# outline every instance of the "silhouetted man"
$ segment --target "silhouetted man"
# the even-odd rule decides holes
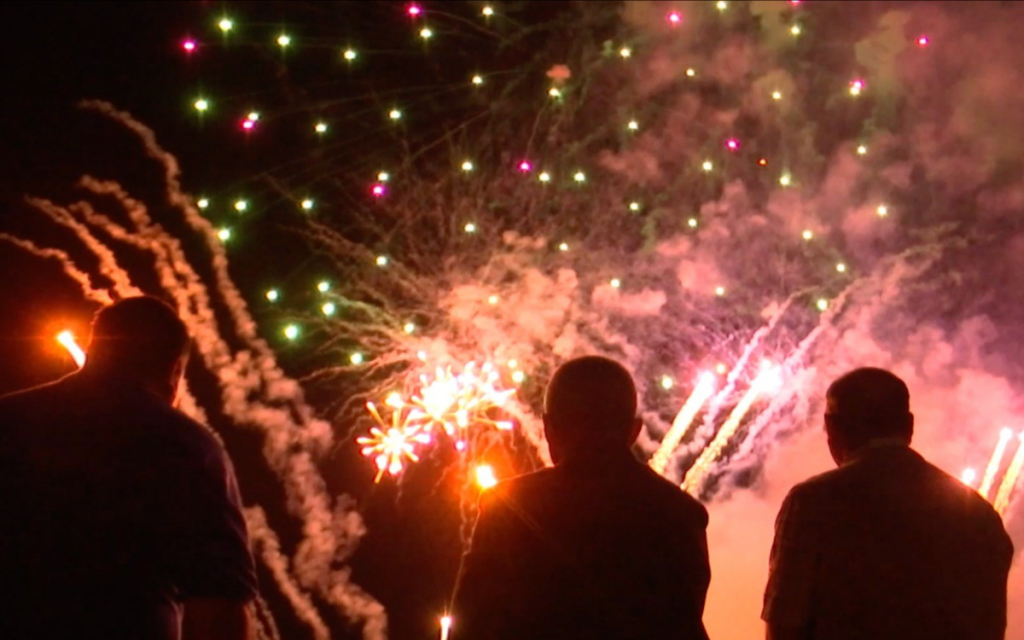
[[[896,376],[882,369],[863,368],[841,377],[827,389],[825,423],[829,449],[839,468],[797,485],[785,500],[778,517],[762,618],[768,623],[768,640],[1003,640],[1006,622],[1007,579],[1013,547],[996,512],[974,490],[932,465],[910,448],[914,422],[906,385]]]
[[[483,496],[478,520],[452,609],[453,635],[461,640],[494,640],[707,639],[701,618],[710,577],[706,539],[707,513],[703,506],[633,457],[630,449],[642,426],[637,414],[637,394],[629,372],[612,360],[586,356],[569,362],[556,371],[547,389],[543,421],[554,467],[498,484]]]
[[[54,383],[0,399],[0,621],[0,638],[41,640],[96,638],[144,640],[177,640],[183,625],[185,638],[240,640],[249,636],[247,604],[255,595],[255,574],[234,474],[221,445],[200,425],[173,408],[190,345],[185,326],[170,307],[155,298],[137,296],[100,310],[94,321],[87,361],[81,370]]]

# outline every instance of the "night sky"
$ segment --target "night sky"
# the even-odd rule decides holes
[[[405,2],[8,2],[0,72],[0,232],[68,250],[75,262],[94,272],[98,262],[73,236],[25,202],[30,195],[65,205],[84,197],[76,183],[83,174],[119,181],[182,245],[207,286],[212,282],[209,249],[168,202],[162,169],[124,126],[76,106],[83,99],[104,99],[148,126],[182,167],[183,191],[213,203],[202,216],[229,229],[230,275],[278,362],[337,436],[315,463],[330,496],[352,495],[369,529],[354,554],[334,564],[387,608],[389,638],[434,638],[461,552],[466,458],[438,446],[400,478],[374,483],[374,469],[353,440],[368,424],[360,402],[342,412],[346,399],[384,396],[397,379],[407,392],[430,357],[461,363],[482,357],[520,368],[521,429],[500,442],[509,474],[540,464],[536,446],[524,444],[547,372],[572,354],[603,353],[627,362],[640,386],[646,426],[637,453],[651,456],[701,374],[714,374],[721,400],[673,451],[666,475],[679,481],[767,363],[781,365],[781,390],[757,398],[700,478],[711,515],[712,585],[706,618],[713,637],[745,639],[762,630],[757,617],[774,517],[789,486],[831,467],[819,425],[826,383],[855,365],[874,364],[896,370],[910,385],[920,450],[945,470],[984,469],[1002,426],[1022,429],[1024,267],[1024,61],[1019,44],[1020,3],[858,2],[687,2],[674,20],[665,3],[501,2],[494,20],[481,17],[482,2],[424,2],[425,17],[410,18]],[[93,308],[59,266],[0,243],[0,394],[51,380],[75,369],[53,336],[67,327],[84,337]],[[232,455],[247,505],[261,505],[289,557],[303,536],[301,518],[287,511],[284,484],[264,458],[263,424],[238,428],[220,402],[221,381],[193,357],[189,384]],[[331,279],[330,299],[355,298],[416,326],[415,334],[394,330],[375,353],[359,340],[380,338],[375,321],[328,324],[316,285]],[[285,639],[311,637],[259,560],[260,584]],[[118,261],[147,292],[162,292],[150,256],[118,245]],[[335,608],[316,598],[316,607],[336,638],[362,637]],[[1011,629],[1024,635],[1023,576],[1018,567],[1011,579]],[[310,238],[310,221],[335,231],[347,244]],[[1019,506],[1005,517],[1019,547],[1023,528]],[[384,169],[394,173],[383,199],[370,195]],[[306,329],[297,341],[282,335],[290,321]],[[240,127],[250,109],[261,113],[252,132]],[[237,22],[227,37],[216,26],[225,14]],[[400,374],[375,361],[413,363]],[[282,32],[295,40],[285,49],[273,43]],[[416,34],[428,22],[435,32],[429,42]],[[198,97],[210,99],[209,113],[195,111]],[[354,62],[341,57],[347,46],[360,51]],[[318,121],[330,122],[329,135],[314,133]],[[315,211],[303,212],[302,199],[315,198]],[[225,303],[213,302],[222,326]],[[263,295],[279,288],[280,304]]]

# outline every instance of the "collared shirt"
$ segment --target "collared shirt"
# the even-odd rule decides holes
[[[5,553],[0,568],[0,637],[47,640],[91,637],[166,640],[179,638],[182,603],[191,598],[218,598],[244,602],[256,596],[255,574],[235,476],[223,448],[204,428],[131,381],[81,371],[55,383],[0,399],[0,548]]]
[[[996,512],[974,490],[930,464],[908,447],[890,443],[864,449],[849,463],[797,486],[789,494],[779,512],[762,617],[768,622],[805,630],[808,640],[1003,640],[1005,630],[1007,577],[1012,557],[1012,545]]]
[[[505,482],[484,494],[471,548],[466,558],[453,607],[453,637],[462,640],[623,640],[629,638],[648,640],[707,640],[701,618],[710,577],[706,539],[707,512],[702,505],[623,451],[594,452],[571,458],[557,466]]]

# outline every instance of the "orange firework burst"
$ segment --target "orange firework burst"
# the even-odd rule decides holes
[[[515,389],[505,389],[500,386],[500,374],[490,362],[486,363],[477,371],[476,362],[469,362],[460,373],[454,373],[451,367],[444,369],[438,366],[433,377],[423,373],[420,377],[421,387],[409,398],[409,403],[417,407],[412,413],[430,426],[436,425],[441,427],[450,435],[476,424],[490,425],[502,430],[509,430],[514,425],[508,420],[494,420],[487,415],[490,410],[503,407],[515,393]]]
[[[406,412],[397,410],[392,413],[390,423],[383,420],[374,403],[368,402],[366,407],[379,426],[372,427],[369,435],[357,438],[357,443],[363,446],[362,455],[373,458],[378,471],[374,481],[378,483],[385,473],[394,476],[398,475],[404,470],[406,461],[415,462],[419,460],[416,450],[417,446],[429,444],[432,440],[429,430],[423,425],[411,423]]]

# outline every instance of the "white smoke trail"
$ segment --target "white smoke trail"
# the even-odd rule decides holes
[[[200,233],[212,255],[217,292],[230,313],[232,328],[248,349],[233,351],[219,332],[208,290],[190,262],[180,242],[152,221],[145,207],[117,184],[84,177],[79,185],[94,195],[113,198],[125,210],[135,229],[128,229],[96,211],[87,201],[65,208],[38,198],[29,202],[59,224],[71,230],[98,261],[98,270],[113,283],[117,298],[140,293],[125,270],[120,267],[113,251],[93,234],[88,225],[101,230],[113,239],[149,253],[161,285],[174,300],[183,319],[187,322],[204,364],[220,382],[224,413],[238,424],[259,427],[265,434],[264,452],[268,462],[283,481],[289,510],[302,519],[303,538],[296,549],[293,565],[297,583],[323,597],[354,623],[362,623],[365,639],[384,639],[387,625],[384,609],[375,599],[350,582],[348,571],[333,569],[334,564],[349,557],[366,530],[351,500],[342,497],[335,505],[316,466],[314,457],[327,450],[333,438],[329,423],[314,418],[297,383],[287,378],[276,363],[268,346],[256,336],[256,325],[227,272],[227,257],[213,227],[195,211],[189,198],[181,192],[176,160],[157,145],[152,131],[110,105],[94,102],[83,104],[123,124],[140,136],[149,155],[164,166],[168,201],[182,212],[189,225]],[[65,254],[49,253],[74,268],[68,272],[84,286],[92,284]],[[283,592],[294,591],[295,584],[278,570],[273,572]],[[194,413],[199,409],[193,397],[185,393],[182,406]],[[327,628],[321,623],[316,629],[319,634]],[[86,224],[79,221],[72,212],[84,217]],[[262,532],[265,552],[268,537]]]

